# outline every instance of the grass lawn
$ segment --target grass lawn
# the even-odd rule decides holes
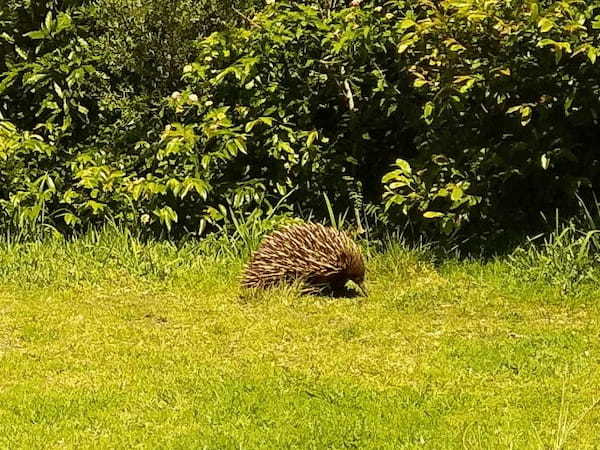
[[[600,288],[585,285],[577,293],[564,297],[556,287],[519,280],[505,263],[449,262],[435,266],[416,253],[396,248],[370,259],[367,285],[371,295],[366,299],[299,297],[291,290],[278,290],[262,295],[244,295],[236,283],[242,261],[210,258],[190,245],[178,251],[168,244],[143,244],[124,236],[110,238],[23,245],[0,245],[0,448],[410,448],[600,448]]]

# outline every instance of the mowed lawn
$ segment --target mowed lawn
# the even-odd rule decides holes
[[[108,239],[84,239],[68,244],[59,241],[42,244],[0,246],[0,448],[378,448],[600,448],[600,289],[589,285],[565,297],[555,286],[527,282],[513,273],[506,263],[448,262],[435,266],[419,254],[397,248],[369,259],[368,298],[341,298],[299,297],[289,288],[254,296],[240,291],[237,280],[243,261],[207,256],[190,244],[179,251],[169,244],[145,244],[124,236]]]

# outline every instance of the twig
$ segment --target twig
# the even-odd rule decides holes
[[[249,23],[254,26],[260,28],[264,29],[263,27],[252,19],[247,16],[241,12],[236,8],[233,6],[232,5],[232,10],[241,17]]]
[[[355,108],[353,96],[348,80],[344,80],[343,84],[345,89],[345,95],[348,100],[349,109],[352,111],[355,111]]]

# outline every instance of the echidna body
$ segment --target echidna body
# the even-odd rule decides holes
[[[358,285],[366,296],[366,291],[364,287],[365,269],[364,259],[357,244],[345,233],[319,224],[308,223],[288,227],[269,235],[261,244],[252,257],[243,275],[242,286],[249,288],[268,288],[284,283],[301,282],[304,292],[314,292],[329,288],[335,293],[342,292],[347,281],[351,280]]]

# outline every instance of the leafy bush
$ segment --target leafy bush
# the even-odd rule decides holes
[[[328,215],[323,197],[326,193],[338,214],[349,210],[359,222],[376,219],[395,226],[407,224],[431,235],[488,235],[535,226],[540,211],[577,210],[576,196],[597,185],[599,173],[593,144],[600,139],[597,123],[600,98],[600,78],[596,64],[600,36],[597,1],[476,0],[357,2],[345,9],[339,2],[271,3],[255,15],[240,9],[199,8],[195,2],[179,2],[177,9],[160,0],[140,6],[125,0],[99,0],[72,8],[41,8],[33,20],[23,18],[23,8],[0,7],[0,44],[8,55],[0,80],[0,113],[12,140],[46,142],[49,150],[27,160],[27,146],[0,162],[7,183],[0,188],[5,213],[16,219],[34,203],[35,182],[53,190],[44,199],[45,219],[64,229],[112,219],[155,229],[202,230],[208,222],[220,226],[235,208],[244,218],[270,214],[282,197],[298,213]],[[221,25],[238,21],[235,29]]]
[[[185,63],[192,55],[194,41],[205,33],[223,26],[222,21],[233,21],[234,10],[218,2],[178,2],[176,9],[170,2],[158,0],[142,4],[127,0],[63,1],[32,2],[16,0],[0,5],[0,48],[5,56],[0,62],[0,119],[2,123],[0,153],[0,202],[5,221],[21,228],[44,222],[65,230],[113,219],[131,224],[149,222],[147,212],[158,218],[170,228],[170,208],[161,202],[160,208],[136,208],[136,186],[128,181],[145,170],[135,144],[142,139],[157,139],[165,124],[165,99],[175,86]],[[242,10],[250,1],[236,5]]]
[[[70,196],[69,187],[74,182],[69,164],[77,155],[78,148],[93,115],[94,103],[91,94],[102,76],[94,66],[97,59],[89,50],[85,28],[76,24],[71,14],[56,9],[58,4],[14,1],[0,7],[1,16],[7,18],[0,32],[8,46],[4,61],[5,67],[0,77],[0,203],[4,214],[9,220],[3,222],[24,230],[40,223],[54,223],[63,212],[60,204]]]
[[[160,156],[179,167],[187,163],[210,183],[209,212],[216,202],[252,208],[261,198],[286,194],[295,187],[292,202],[304,208],[319,208],[321,191],[329,192],[340,209],[369,204],[368,210],[380,213],[383,177],[384,204],[397,224],[399,213],[426,230],[433,221],[444,234],[454,233],[472,222],[466,232],[516,229],[529,225],[541,211],[576,207],[576,194],[598,181],[598,167],[594,160],[592,143],[600,136],[595,125],[598,97],[596,2],[518,2],[490,1],[398,2],[344,9],[325,16],[313,7],[278,3],[252,19],[249,29],[216,34],[201,42],[199,58],[185,69],[186,90],[173,101],[183,124],[175,124],[164,133]]]
[[[252,19],[249,29],[214,34],[200,43],[198,59],[184,68],[185,91],[173,94],[172,105],[180,114],[180,120],[165,131],[156,158],[166,165],[189,168],[189,176],[195,173],[208,182],[205,211],[211,219],[218,221],[226,205],[251,211],[265,200],[289,196],[288,201],[299,209],[326,216],[323,194],[327,193],[338,211],[355,210],[360,217],[363,204],[368,203],[370,212],[378,213],[382,188],[380,179],[396,155],[411,146],[418,108],[397,58],[391,21],[372,9],[345,9],[325,15],[316,7],[278,3]],[[396,69],[388,78],[380,67]]]
[[[423,98],[423,118],[430,126],[416,140],[418,154],[410,163],[425,185],[425,195],[414,195],[410,184],[388,175],[388,204],[407,205],[429,217],[440,216],[444,227],[451,231],[469,219],[476,219],[476,229],[493,230],[525,227],[539,216],[539,211],[551,211],[556,208],[573,209],[577,206],[576,195],[584,186],[594,186],[598,179],[598,165],[595,160],[593,143],[599,138],[597,124],[599,83],[596,62],[598,36],[597,2],[569,1],[552,2],[494,1],[448,1],[441,4],[421,2],[409,11],[397,25],[403,32],[397,47],[413,80],[413,85]]]
[[[4,224],[10,223],[13,217],[15,228],[24,229],[43,221],[47,213],[46,203],[52,198],[55,192],[55,187],[53,179],[47,175],[41,175],[36,167],[52,161],[56,149],[47,143],[38,135],[27,132],[19,132],[10,122],[0,121],[0,173],[0,190],[3,194],[0,203],[2,213],[0,217]]]

